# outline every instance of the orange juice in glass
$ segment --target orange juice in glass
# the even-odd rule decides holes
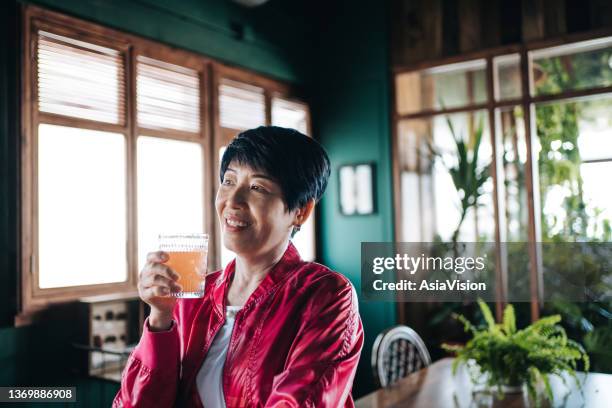
[[[173,292],[171,295],[178,298],[201,298],[204,293],[204,286],[207,267],[208,235],[200,233],[190,233],[186,234],[159,234],[159,250],[166,252],[169,257],[165,264],[174,270],[179,276],[177,283],[181,285],[183,289],[181,292]]]

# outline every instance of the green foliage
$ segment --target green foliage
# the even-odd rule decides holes
[[[541,148],[538,154],[538,164],[541,202],[542,242],[612,242],[611,221],[602,215],[602,209],[594,207],[585,201],[583,191],[584,180],[581,171],[582,160],[579,142],[581,123],[595,124],[605,120],[605,126],[611,128],[612,122],[610,114],[611,102],[608,97],[588,100],[537,105],[536,112],[537,132]],[[594,368],[599,371],[612,372],[612,353],[609,348],[612,343],[612,301],[601,300],[586,293],[587,301],[578,303],[556,301],[546,306],[550,312],[560,313],[563,317],[563,324],[570,338],[581,340],[592,359]],[[582,89],[612,85],[612,69],[610,65],[612,51],[606,50],[547,58],[539,60],[535,69],[542,73],[541,80],[537,81],[536,93],[549,94],[571,89]],[[567,254],[555,253],[544,256],[543,264],[551,270],[564,270],[575,264]],[[544,208],[549,196],[554,191],[563,190],[565,195],[562,204],[562,217],[545,213]],[[599,269],[585,261],[575,271],[576,275],[583,275],[587,279],[592,270]]]
[[[546,203],[548,193],[561,187],[566,195],[563,202],[564,216],[559,218],[542,212],[542,237],[544,241],[562,242],[599,240],[610,241],[610,221],[600,216],[601,209],[589,208],[583,197],[583,181],[580,169],[582,162],[579,146],[580,129],[579,122],[596,122],[609,119],[610,99],[601,99],[576,102],[567,102],[538,105],[536,111],[537,132],[541,148],[538,155],[541,202]],[[536,86],[536,92],[547,94],[573,89],[582,89],[612,84],[612,68],[608,65],[612,55],[612,51],[583,53],[543,59],[536,64],[536,70],[543,74]]]
[[[584,336],[583,340],[585,348],[593,358],[595,362],[594,369],[602,371],[606,368],[612,367],[612,327],[608,326],[595,327]]]
[[[576,372],[578,362],[582,361],[584,371],[588,371],[590,362],[588,356],[580,344],[568,338],[564,329],[558,323],[562,320],[559,315],[544,317],[521,330],[517,330],[514,309],[511,304],[505,308],[502,325],[495,323],[490,309],[486,303],[479,299],[478,303],[487,323],[486,327],[482,329],[474,327],[466,318],[460,315],[455,316],[473,336],[465,346],[450,346],[443,343],[442,348],[455,353],[457,357],[453,363],[453,374],[461,363],[469,366],[469,361],[474,360],[482,373],[486,373],[486,384],[490,387],[497,386],[500,391],[502,385],[513,386],[525,384],[530,395],[536,400],[536,387],[540,381],[544,386],[545,396],[551,401],[553,397],[549,381],[549,375],[561,375],[566,373],[573,377],[581,388]],[[473,382],[479,382],[478,373],[471,372]]]
[[[513,335],[516,331],[516,318],[514,308],[510,305],[507,306],[503,318],[503,328],[504,332],[508,335]]]
[[[460,219],[452,238],[452,242],[457,242],[461,227],[464,221],[469,209],[478,205],[478,199],[482,193],[482,186],[490,176],[489,171],[489,165],[482,167],[478,165],[479,152],[484,131],[484,124],[482,119],[479,120],[476,129],[469,137],[467,143],[460,134],[456,132],[450,117],[447,116],[446,119],[449,129],[454,140],[457,153],[457,163],[451,166],[446,166],[452,178],[454,186],[460,199],[461,207]],[[443,156],[431,144],[429,148],[433,156],[439,159]]]
[[[591,358],[593,370],[599,372],[610,372],[612,369],[612,349],[610,346],[612,343],[612,315],[610,312],[610,301],[571,302],[559,300],[555,300],[544,305],[547,311],[559,313],[563,316],[563,324],[570,338],[580,339]]]

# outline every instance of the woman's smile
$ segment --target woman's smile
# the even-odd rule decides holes
[[[252,223],[245,221],[240,218],[230,215],[226,215],[224,216],[225,224],[224,222],[225,232],[240,232],[245,230],[250,227]]]

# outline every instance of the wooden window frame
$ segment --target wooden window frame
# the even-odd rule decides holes
[[[20,238],[20,284],[18,314],[15,319],[15,325],[28,324],[37,318],[38,313],[53,303],[73,301],[79,298],[112,293],[127,297],[135,296],[138,270],[137,182],[136,143],[139,135],[199,143],[203,154],[203,174],[204,228],[214,237],[209,244],[209,270],[218,269],[220,262],[220,232],[216,217],[214,202],[218,181],[218,147],[229,137],[222,132],[219,123],[218,85],[221,78],[228,78],[263,88],[266,96],[266,123],[270,125],[271,97],[276,95],[289,100],[293,99],[308,106],[303,100],[295,98],[295,88],[288,83],[215,61],[203,55],[162,44],[158,42],[35,6],[26,5],[22,6],[23,50],[21,55],[22,77],[21,89],[22,135],[21,151]],[[38,127],[41,123],[121,133],[126,137],[126,188],[128,277],[125,282],[42,289],[38,287],[38,246],[37,149]],[[111,124],[38,111],[37,55],[36,32],[42,28],[47,31],[119,50],[123,54],[125,85],[125,117],[122,124]],[[137,124],[136,85],[136,62],[139,55],[186,67],[198,71],[200,82],[200,132],[190,132],[168,129],[150,129]]]
[[[581,90],[567,90],[556,94],[532,96],[530,91],[531,67],[529,59],[529,52],[541,49],[612,36],[612,28],[581,33],[565,35],[555,38],[499,47],[443,58],[393,68],[391,78],[391,135],[394,202],[395,242],[402,242],[401,228],[397,227],[403,225],[401,210],[401,161],[398,140],[398,127],[401,120],[430,118],[434,116],[481,111],[487,111],[492,150],[492,174],[494,186],[493,197],[495,227],[494,235],[497,246],[496,266],[497,274],[496,315],[500,320],[507,297],[507,267],[499,243],[505,240],[504,231],[499,227],[506,224],[500,211],[499,186],[498,180],[499,172],[497,147],[496,110],[516,106],[521,107],[524,117],[524,129],[526,137],[527,161],[525,166],[528,215],[528,233],[530,268],[530,301],[532,322],[538,319],[543,297],[541,255],[537,244],[541,236],[539,213],[539,192],[537,188],[537,161],[533,147],[537,137],[535,125],[535,106],[539,103],[577,100],[584,97],[612,94],[612,86],[598,87]],[[450,64],[472,61],[479,59],[486,59],[486,86],[487,98],[486,102],[445,109],[429,109],[407,114],[399,114],[396,96],[396,85],[395,80],[398,75]],[[496,100],[494,96],[494,57],[518,53],[522,94],[520,98]],[[406,323],[408,315],[403,303],[397,302],[398,320]]]

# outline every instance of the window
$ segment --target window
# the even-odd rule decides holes
[[[396,76],[397,101],[396,105],[398,113],[405,114],[458,107],[476,104],[481,104],[486,101],[485,70],[486,64],[484,60],[477,60],[461,63],[436,67],[424,70],[402,73]]]
[[[197,135],[200,131],[200,76],[199,71],[138,55],[137,60],[137,97],[138,123],[140,127],[151,129],[173,129],[178,131],[189,132]]]
[[[126,192],[126,167],[125,163],[126,143],[124,134],[98,131],[41,123],[38,128],[38,241],[39,245],[38,268],[38,284],[41,289],[127,281],[128,275],[126,244],[127,217]],[[96,262],[90,260],[99,258],[101,253],[109,254]]]
[[[205,211],[204,202],[204,181],[207,172],[204,163],[204,148],[202,144],[200,106],[201,75],[197,70],[138,55],[136,67],[136,95],[138,130],[136,147],[137,163],[138,265],[144,265],[147,252],[156,247],[158,234],[187,231],[194,232],[205,232]]]
[[[536,144],[541,202],[541,236],[543,241],[557,240],[568,241],[612,240],[610,233],[610,222],[612,222],[612,193],[609,188],[604,188],[612,166],[612,98],[604,96],[580,101],[564,100],[552,103],[536,104],[535,108],[538,139]]]
[[[493,188],[491,175],[485,170],[489,168],[491,160],[490,136],[486,112],[478,110],[447,115],[436,115],[429,117],[404,120],[398,123],[398,147],[402,153],[400,168],[400,187],[403,195],[411,198],[402,201],[402,215],[401,240],[407,242],[432,242],[436,240],[449,241],[453,239],[466,242],[483,241],[491,241],[494,236]],[[460,165],[456,146],[457,140],[471,145],[480,131],[481,137],[477,168],[477,174],[482,175],[483,183],[474,205],[463,207],[455,183],[448,169]],[[418,227],[414,220],[420,220]]]
[[[471,241],[496,243],[495,262],[497,283],[502,289],[498,294],[498,307],[507,301],[508,285],[524,289],[523,293],[531,303],[531,318],[536,319],[542,308],[547,314],[560,313],[571,336],[586,345],[588,352],[594,355],[606,347],[601,340],[609,334],[611,303],[607,299],[586,292],[586,302],[560,301],[548,303],[544,282],[550,271],[571,270],[583,279],[591,275],[587,266],[577,269],[567,259],[567,253],[542,250],[548,243],[577,242],[596,244],[612,242],[612,195],[608,187],[612,164],[612,36],[549,46],[533,44],[505,48],[503,55],[494,51],[478,53],[474,59],[401,72],[395,74],[394,173],[397,199],[396,220],[397,241]],[[482,181],[463,219],[461,177],[451,178],[451,169],[461,161],[457,141],[465,142],[468,159],[479,154],[470,178]],[[476,141],[482,128],[482,142]]]
[[[24,121],[22,213],[22,312],[48,303],[104,293],[127,293],[135,291],[138,271],[144,263],[146,253],[157,248],[157,235],[166,232],[209,232],[211,236],[209,261],[211,270],[221,267],[221,245],[214,206],[214,197],[218,181],[219,152],[238,131],[274,122],[308,131],[307,105],[288,96],[294,94],[289,86],[242,70],[227,67],[203,57],[29,5],[25,12],[24,44],[32,58],[24,58]],[[310,247],[314,249],[314,228],[304,234],[313,240]],[[313,250],[304,252],[306,258],[315,258]]]
[[[228,131],[240,131],[261,126],[266,124],[266,105],[264,92],[263,88],[239,82],[239,81],[223,78],[220,83],[219,88],[219,108],[220,123],[221,127]]]
[[[157,234],[177,231],[204,232],[204,168],[202,147],[199,143],[139,135],[137,144],[138,160],[138,265],[144,265],[147,253],[157,246]]]

